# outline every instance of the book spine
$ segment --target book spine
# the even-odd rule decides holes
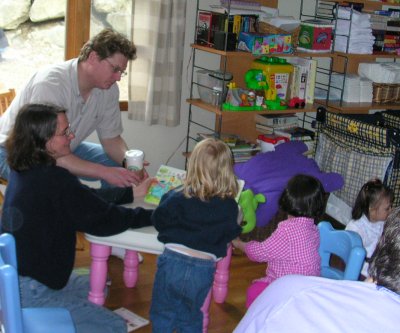
[[[256,115],[255,118],[256,123],[263,125],[271,126],[291,124],[298,124],[298,118],[297,116],[289,117],[279,117],[281,116],[273,117],[264,117],[261,115]]]
[[[299,66],[295,64],[293,64],[293,73],[291,74],[290,91],[289,95],[291,99],[295,97],[298,97],[298,84],[297,86],[299,71]]]
[[[266,134],[271,134],[275,132],[273,131],[279,130],[292,129],[298,127],[298,124],[284,124],[272,126],[269,126],[256,123],[256,129]]]
[[[307,77],[305,100],[307,104],[312,104],[314,101],[314,95],[316,78],[317,64],[317,60],[313,59],[308,59],[309,63],[308,78]]]
[[[196,41],[198,44],[205,45],[210,45],[211,32],[212,18],[212,13],[203,11],[198,13],[198,19],[197,36]]]
[[[234,15],[233,19],[233,23],[232,32],[237,34],[238,37],[240,30],[241,32],[241,25],[242,19],[241,15]]]

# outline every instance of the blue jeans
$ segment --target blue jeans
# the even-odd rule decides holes
[[[202,333],[203,314],[201,308],[213,283],[214,276],[216,265],[214,261],[192,257],[172,251],[166,248],[158,259],[157,266],[157,271],[154,283],[150,315],[153,333],[169,333],[175,330],[180,333]]]
[[[127,326],[125,320],[120,316],[105,308],[92,303],[88,300],[89,282],[89,275],[78,275],[72,274],[66,286],[60,290],[53,290],[33,279],[29,277],[20,277],[19,279],[22,307],[62,307],[69,310],[76,328],[76,333],[127,333]]]
[[[111,167],[119,166],[116,162],[109,158],[100,144],[93,143],[87,142],[83,142],[72,152],[81,159],[100,164],[107,166],[113,166]],[[0,176],[8,180],[10,171],[7,161],[7,153],[4,147],[0,145]],[[105,181],[101,180],[101,188],[110,187],[110,184],[106,183]],[[86,178],[82,177],[82,179],[89,181],[97,181],[100,179]]]

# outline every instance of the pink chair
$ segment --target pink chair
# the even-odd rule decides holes
[[[88,299],[92,302],[99,305],[103,305],[105,301],[105,296],[104,291],[106,283],[108,266],[108,260],[112,246],[125,249],[123,278],[126,287],[131,288],[135,287],[138,277],[139,263],[137,252],[148,253],[159,255],[163,252],[164,245],[157,240],[157,232],[153,226],[136,229],[130,229],[122,233],[113,236],[105,237],[99,237],[88,234],[85,234],[86,239],[90,242],[90,254],[92,258],[90,273],[90,289]],[[204,315],[203,324],[203,332],[207,332],[209,321],[209,311],[211,300],[211,294],[216,303],[223,303],[227,297],[229,276],[229,269],[232,252],[232,247],[228,246],[227,256],[218,262],[213,285],[201,309]],[[136,199],[135,206],[143,206]]]

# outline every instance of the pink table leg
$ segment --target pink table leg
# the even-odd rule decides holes
[[[103,305],[105,301],[105,296],[104,291],[106,283],[108,265],[107,261],[109,256],[111,252],[111,247],[109,246],[90,243],[90,252],[92,259],[90,271],[90,288],[88,300],[92,302],[99,305]]]
[[[203,333],[207,333],[208,332],[209,318],[209,311],[211,300],[211,288],[208,294],[202,307],[201,306],[201,310],[203,313]]]
[[[131,250],[126,250],[125,256],[124,259],[124,271],[123,275],[125,286],[128,288],[132,288],[135,286],[138,279],[138,267],[139,263],[137,251]]]
[[[218,262],[214,279],[213,288],[213,298],[216,303],[224,303],[227,296],[228,291],[229,271],[232,253],[232,245],[230,244],[227,250],[227,256]]]

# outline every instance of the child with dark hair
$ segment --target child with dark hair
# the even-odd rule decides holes
[[[251,304],[264,289],[276,279],[285,275],[296,274],[316,276],[320,276],[320,257],[318,252],[320,240],[318,230],[315,224],[316,220],[321,217],[325,209],[325,192],[323,187],[319,180],[311,176],[298,174],[290,179],[279,200],[279,205],[281,210],[287,213],[287,219],[279,222],[276,230],[265,240],[261,242],[256,241],[244,242],[239,239],[233,240],[233,245],[246,253],[249,259],[256,262],[266,262],[268,265],[265,277],[254,281],[248,289],[247,294],[246,306],[249,307]]]
[[[374,251],[377,243],[382,233],[383,227],[386,220],[392,209],[393,193],[391,189],[384,185],[380,179],[372,179],[363,185],[356,199],[352,212],[352,220],[347,224],[346,229],[357,232],[360,236],[367,253],[366,257],[366,261],[363,266],[361,273],[364,277],[368,277],[368,262]]]

